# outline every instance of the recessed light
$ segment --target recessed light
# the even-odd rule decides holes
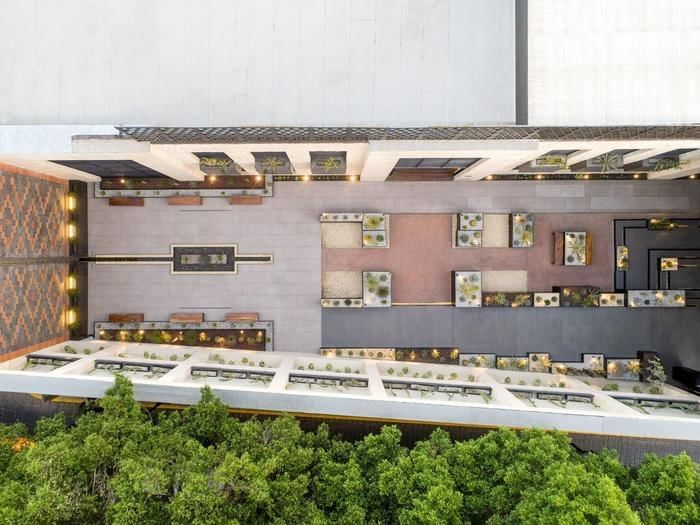
[[[695,179],[696,177],[696,175],[690,175],[689,178],[691,179]]]
[[[634,174],[634,176],[633,176],[635,179],[639,179],[639,174]]]

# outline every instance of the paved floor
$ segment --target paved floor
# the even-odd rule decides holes
[[[345,271],[380,270],[392,272],[392,301],[397,302],[445,302],[451,300],[451,271],[456,270],[522,270],[528,273],[528,291],[551,291],[552,286],[582,285],[599,287],[610,292],[613,288],[614,249],[613,242],[613,214],[536,214],[535,219],[535,246],[531,249],[497,248],[452,248],[452,217],[448,214],[392,214],[390,222],[390,247],[385,249],[323,249],[323,271]],[[585,231],[592,236],[592,264],[583,267],[559,266],[551,264],[553,231]]]
[[[276,183],[274,198],[265,199],[262,206],[230,206],[225,199],[206,199],[202,208],[168,207],[164,199],[149,199],[143,208],[108,207],[106,199],[89,199],[90,249],[92,254],[168,253],[170,243],[238,243],[242,253],[274,253],[274,264],[267,266],[244,266],[236,276],[202,276],[170,275],[166,266],[92,266],[90,273],[90,323],[105,319],[109,312],[129,311],[144,312],[148,319],[161,320],[178,311],[204,311],[211,320],[222,319],[227,310],[260,312],[261,318],[275,321],[277,349],[285,351],[316,351],[321,345],[321,318],[320,299],[321,258],[319,214],[324,211],[383,211],[391,213],[450,213],[459,210],[480,210],[484,212],[506,212],[515,211],[584,213],[628,210],[643,211],[700,211],[700,185],[693,181],[655,182],[619,182],[574,181],[565,183],[540,182],[446,183]],[[359,337],[353,312],[337,312],[324,318],[324,345],[348,337],[342,344],[350,344]],[[403,331],[403,324],[382,326],[386,334]],[[424,327],[425,333],[442,333],[441,321],[437,318],[435,327]],[[559,331],[551,344],[563,340]]]

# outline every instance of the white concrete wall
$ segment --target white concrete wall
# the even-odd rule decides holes
[[[35,0],[0,0],[0,124],[115,124],[189,126],[271,125],[374,126],[438,125],[514,122],[514,0],[99,0]]]
[[[700,123],[700,1],[690,0],[529,0],[528,46],[529,50],[529,125],[600,125],[673,123],[674,124]]]

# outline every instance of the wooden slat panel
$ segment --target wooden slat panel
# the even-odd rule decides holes
[[[109,206],[137,206],[141,207],[145,205],[144,198],[136,197],[109,197]]]
[[[144,313],[110,313],[108,316],[108,321],[111,322],[125,323],[134,322],[144,322]]]
[[[256,312],[244,312],[242,313],[232,312],[227,314],[226,315],[226,321],[259,321],[259,314]]]
[[[228,200],[230,205],[258,205],[262,204],[262,196],[231,196]]]
[[[202,205],[203,200],[202,197],[194,196],[172,196],[167,198],[168,205],[173,205],[171,206],[180,205]]]
[[[192,313],[174,313],[170,315],[169,320],[171,322],[204,322],[204,313]]]

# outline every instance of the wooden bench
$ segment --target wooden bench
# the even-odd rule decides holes
[[[188,323],[198,323],[204,321],[204,313],[172,313],[169,318],[169,322]]]
[[[234,205],[262,205],[262,196],[241,196],[230,196],[228,199],[229,204]]]
[[[225,320],[230,322],[233,321],[259,321],[259,314],[256,312],[247,312],[239,313],[234,312],[226,314]]]
[[[109,206],[136,206],[143,207],[145,204],[144,198],[138,197],[109,197]]]
[[[167,203],[172,206],[185,205],[202,205],[203,200],[202,197],[196,196],[172,196],[167,198]]]
[[[553,232],[553,251],[552,264],[557,265],[564,265],[564,232]]]
[[[108,316],[108,322],[125,323],[140,322],[144,322],[144,313],[110,313]]]

